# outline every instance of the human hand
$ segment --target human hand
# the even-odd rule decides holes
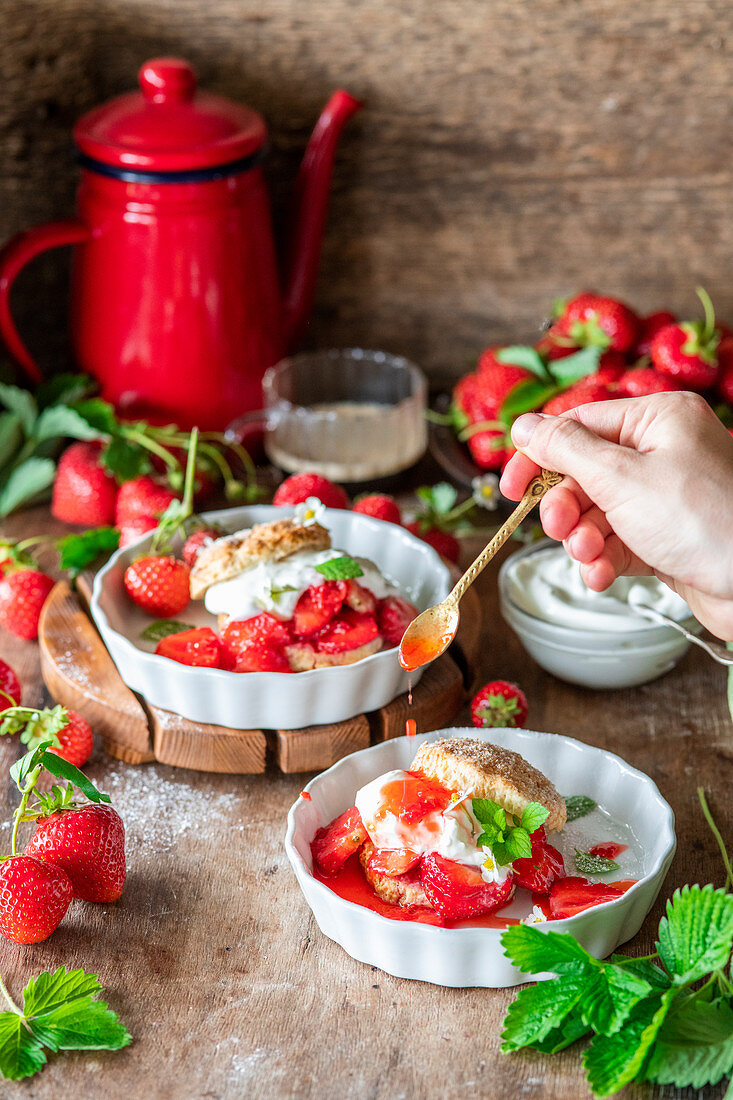
[[[686,391],[584,405],[559,416],[523,415],[513,424],[512,439],[519,452],[508,463],[500,483],[503,494],[517,501],[540,466],[566,474],[562,483],[548,492],[540,503],[540,517],[546,534],[562,542],[570,556],[581,563],[581,575],[588,588],[602,592],[620,575],[656,575],[685,599],[700,622],[721,638],[733,640],[733,439],[701,396]]]

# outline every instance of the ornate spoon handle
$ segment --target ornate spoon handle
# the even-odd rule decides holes
[[[540,474],[531,481],[517,507],[487,545],[457,582],[449,596],[449,600],[459,601],[467,589],[475,580],[505,542],[542,498],[548,490],[562,481],[564,475],[543,469]]]

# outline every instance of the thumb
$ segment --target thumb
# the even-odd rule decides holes
[[[518,450],[540,466],[572,477],[588,496],[603,508],[611,507],[627,477],[633,477],[639,458],[636,451],[612,442],[596,434],[572,416],[559,416],[531,413],[520,416],[514,423],[511,430],[512,441]]]

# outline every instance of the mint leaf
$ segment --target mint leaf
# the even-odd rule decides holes
[[[646,1079],[662,1084],[700,1089],[707,1084],[714,1084],[733,1072],[733,1008],[724,1000],[720,998],[713,1003],[689,1002],[676,1012],[671,1012],[662,1025],[645,1074]]]
[[[0,1073],[7,1080],[19,1080],[32,1076],[44,1067],[47,1059],[40,1042],[25,1026],[21,1017],[15,1012],[7,1011],[0,1013]]]
[[[663,1022],[676,991],[671,989],[660,996],[649,997],[639,1003],[632,1012],[623,1029],[610,1036],[599,1035],[594,1037],[583,1058],[589,1085],[595,1094],[600,1097],[610,1096],[635,1079],[641,1068]]]
[[[56,777],[65,779],[79,788],[89,801],[96,803],[110,803],[112,799],[107,795],[99,792],[92,782],[77,768],[56,753],[44,751],[38,761],[46,770]]]
[[[148,641],[157,642],[170,635],[193,629],[192,624],[187,623],[170,619],[157,620],[149,625],[141,632],[140,637]]]
[[[710,971],[725,966],[733,948],[733,895],[709,884],[703,887],[698,885],[686,886],[675,891],[671,900],[667,902],[666,915],[660,922],[657,948],[661,961],[671,976],[675,985],[686,984],[704,976]]]
[[[498,412],[499,418],[506,424],[511,423],[517,416],[542,406],[559,391],[557,386],[533,379],[528,379],[517,384],[504,400]]]
[[[509,927],[502,935],[501,940],[505,954],[517,968],[526,973],[540,973],[547,972],[559,974],[575,973],[599,966],[597,962],[578,942],[571,934],[542,931],[532,926],[519,924]]]
[[[528,858],[532,855],[531,841],[528,832],[522,827],[510,829],[506,839],[506,849],[512,860],[519,858]]]
[[[508,346],[495,353],[495,359],[501,363],[521,366],[528,370],[545,382],[551,381],[544,361],[537,350],[530,346]]]
[[[363,570],[357,561],[348,556],[343,556],[338,558],[332,559],[315,566],[315,570],[328,580],[342,580],[351,579],[363,576]]]
[[[69,437],[80,440],[94,440],[100,438],[100,432],[90,424],[74,409],[64,405],[52,405],[42,411],[36,422],[33,434],[34,438],[39,440]]]
[[[592,855],[588,852],[584,852],[576,848],[574,860],[576,868],[580,874],[589,875],[595,875],[609,873],[619,869],[619,864],[612,860],[605,857]]]
[[[567,814],[567,823],[570,823],[588,814],[596,808],[597,804],[594,800],[587,796],[582,795],[564,796]]]
[[[511,1052],[527,1046],[538,1046],[554,1029],[558,1028],[581,999],[588,985],[586,974],[568,974],[560,978],[541,982],[520,991],[515,1001],[509,1006],[501,1035],[503,1052]]]
[[[55,478],[56,466],[51,458],[30,457],[14,469],[5,482],[0,492],[0,517],[6,516],[20,505],[31,501],[52,484]]]
[[[60,567],[71,573],[72,577],[76,577],[83,569],[92,564],[102,555],[107,555],[118,548],[120,535],[119,531],[113,527],[102,527],[88,530],[79,535],[68,535],[58,540],[55,544],[60,553]]]
[[[599,346],[586,347],[572,355],[551,362],[548,368],[556,382],[564,387],[576,382],[585,377],[597,372],[601,356],[604,349]]]
[[[147,473],[152,469],[149,453],[146,449],[119,436],[115,436],[102,451],[101,460],[104,467],[122,483]]]
[[[78,1049],[120,1049],[131,1042],[131,1035],[120,1022],[118,1017],[103,1001],[95,1001],[90,997],[72,1000],[47,1013],[36,1016],[30,1021],[33,1032],[42,1043],[52,1051]]]
[[[28,390],[0,382],[0,402],[6,409],[17,414],[21,421],[26,436],[32,435],[38,411],[36,402],[33,396]]]
[[[80,968],[68,972],[63,964],[53,973],[45,971],[30,980],[23,991],[25,1016],[29,1017],[53,1011],[71,998],[86,997],[102,989],[96,974],[87,974]]]
[[[542,826],[549,815],[549,811],[541,804],[537,802],[529,802],[522,813],[521,824],[528,833],[532,833]]]

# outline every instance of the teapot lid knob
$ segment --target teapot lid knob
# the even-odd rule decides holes
[[[155,103],[188,102],[193,98],[197,83],[195,71],[185,60],[171,57],[161,57],[152,59],[143,64],[139,72],[139,81],[142,92],[146,99]]]

